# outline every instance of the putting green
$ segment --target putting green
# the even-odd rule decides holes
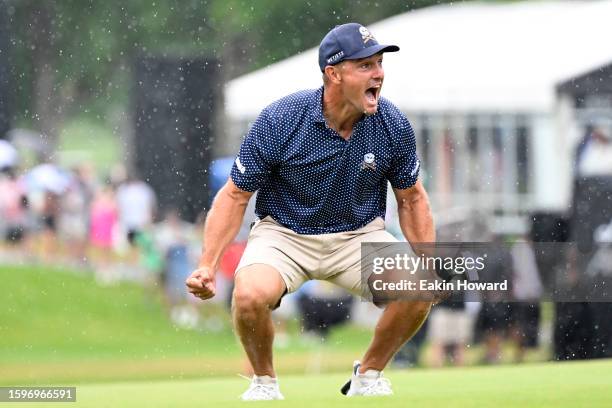
[[[612,406],[612,359],[598,361],[530,364],[465,368],[431,369],[420,369],[409,371],[390,371],[386,373],[393,383],[394,396],[377,398],[347,398],[339,394],[339,388],[348,375],[334,374],[303,376],[288,376],[280,378],[281,388],[286,400],[256,403],[256,407],[285,406],[293,408],[306,407],[443,407],[607,407]],[[221,407],[246,406],[237,397],[249,386],[246,380],[236,377],[195,380],[85,384],[78,385],[76,406],[89,407]]]

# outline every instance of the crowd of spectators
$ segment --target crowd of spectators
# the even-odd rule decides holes
[[[170,317],[176,324],[186,328],[202,327],[198,304],[187,296],[183,282],[193,269],[201,250],[201,241],[204,213],[193,223],[184,222],[176,208],[159,214],[154,190],[144,181],[121,170],[112,171],[106,178],[98,178],[92,167],[84,164],[66,170],[49,162],[21,172],[14,166],[3,167],[0,172],[0,233],[3,238],[3,253],[15,260],[53,264],[71,264],[77,269],[93,271],[97,281],[103,285],[127,279],[156,285],[162,289]],[[541,335],[538,298],[539,274],[532,253],[518,253],[522,246],[509,253],[507,265],[516,265],[509,273],[524,284],[514,287],[525,303],[475,302],[464,297],[451,299],[435,307],[423,330],[396,357],[397,364],[406,366],[417,363],[419,346],[426,340],[431,344],[429,361],[431,365],[463,364],[465,351],[477,340],[484,344],[483,363],[497,363],[501,357],[503,340],[510,339],[516,345],[515,360],[523,360],[526,348],[536,346]],[[299,291],[283,300],[284,307],[275,313],[279,333],[278,344],[286,343],[285,327],[293,319],[299,319],[305,338],[311,337],[324,339],[332,328],[350,320],[375,321],[378,311],[352,299],[346,293],[332,290],[320,282],[311,282]],[[229,305],[234,270],[244,249],[248,229],[230,247],[222,260],[218,281],[218,303]],[[393,231],[392,219],[387,226]]]
[[[66,169],[51,163],[44,163],[23,171],[13,165],[0,167],[0,254],[3,262],[68,266],[76,270],[92,271],[98,284],[107,285],[123,280],[133,280],[161,288],[173,318],[187,326],[195,326],[197,317],[184,289],[184,281],[192,269],[201,247],[201,226],[181,221],[177,210],[172,209],[162,214],[158,213],[155,192],[146,182],[126,173],[122,168],[116,168],[107,177],[99,178],[91,165],[83,164]]]

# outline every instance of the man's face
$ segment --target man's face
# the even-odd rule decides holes
[[[348,60],[343,62],[341,68],[342,88],[342,92],[347,102],[354,106],[356,110],[367,115],[374,115],[377,111],[379,98],[384,77],[384,72],[382,64],[384,56],[380,53],[367,58],[356,60]]]

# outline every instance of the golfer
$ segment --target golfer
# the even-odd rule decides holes
[[[242,400],[264,400],[283,399],[273,364],[273,325],[270,315],[285,294],[294,292],[309,279],[327,280],[357,294],[361,293],[360,246],[361,242],[383,242],[396,241],[384,228],[387,182],[391,184],[398,204],[399,220],[403,234],[411,244],[435,241],[434,227],[427,194],[418,178],[419,166],[412,126],[398,108],[380,95],[384,79],[383,53],[400,51],[396,45],[380,45],[367,28],[356,22],[335,27],[323,39],[319,48],[319,66],[324,78],[320,89],[302,91],[285,97],[266,107],[253,124],[241,146],[227,183],[218,193],[207,218],[204,230],[205,249],[201,256],[198,267],[186,281],[189,291],[202,300],[215,296],[215,272],[224,250],[238,233],[249,198],[257,191],[256,212],[258,219],[252,228],[246,249],[236,271],[233,298],[233,322],[254,371],[250,387],[242,396]],[[381,373],[394,354],[419,328],[427,316],[431,305],[429,301],[393,301],[387,303],[374,332],[373,340],[360,361],[354,363],[352,377],[342,390],[348,396],[392,395],[391,384]]]

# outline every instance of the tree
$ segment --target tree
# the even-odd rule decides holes
[[[295,1],[277,0],[246,1],[242,0],[132,0],[127,2],[115,0],[103,2],[92,0],[39,1],[35,0],[0,0],[5,3],[9,19],[10,45],[8,64],[11,77],[14,121],[26,123],[47,135],[46,142],[48,154],[54,151],[63,120],[75,114],[90,114],[104,120],[111,106],[128,106],[132,58],[138,55],[209,55],[222,60],[225,80],[287,57],[309,47],[316,46],[324,34],[335,25],[350,21],[358,21],[367,24],[391,15],[438,2],[426,0],[409,2],[394,0],[382,2],[359,0]]]

